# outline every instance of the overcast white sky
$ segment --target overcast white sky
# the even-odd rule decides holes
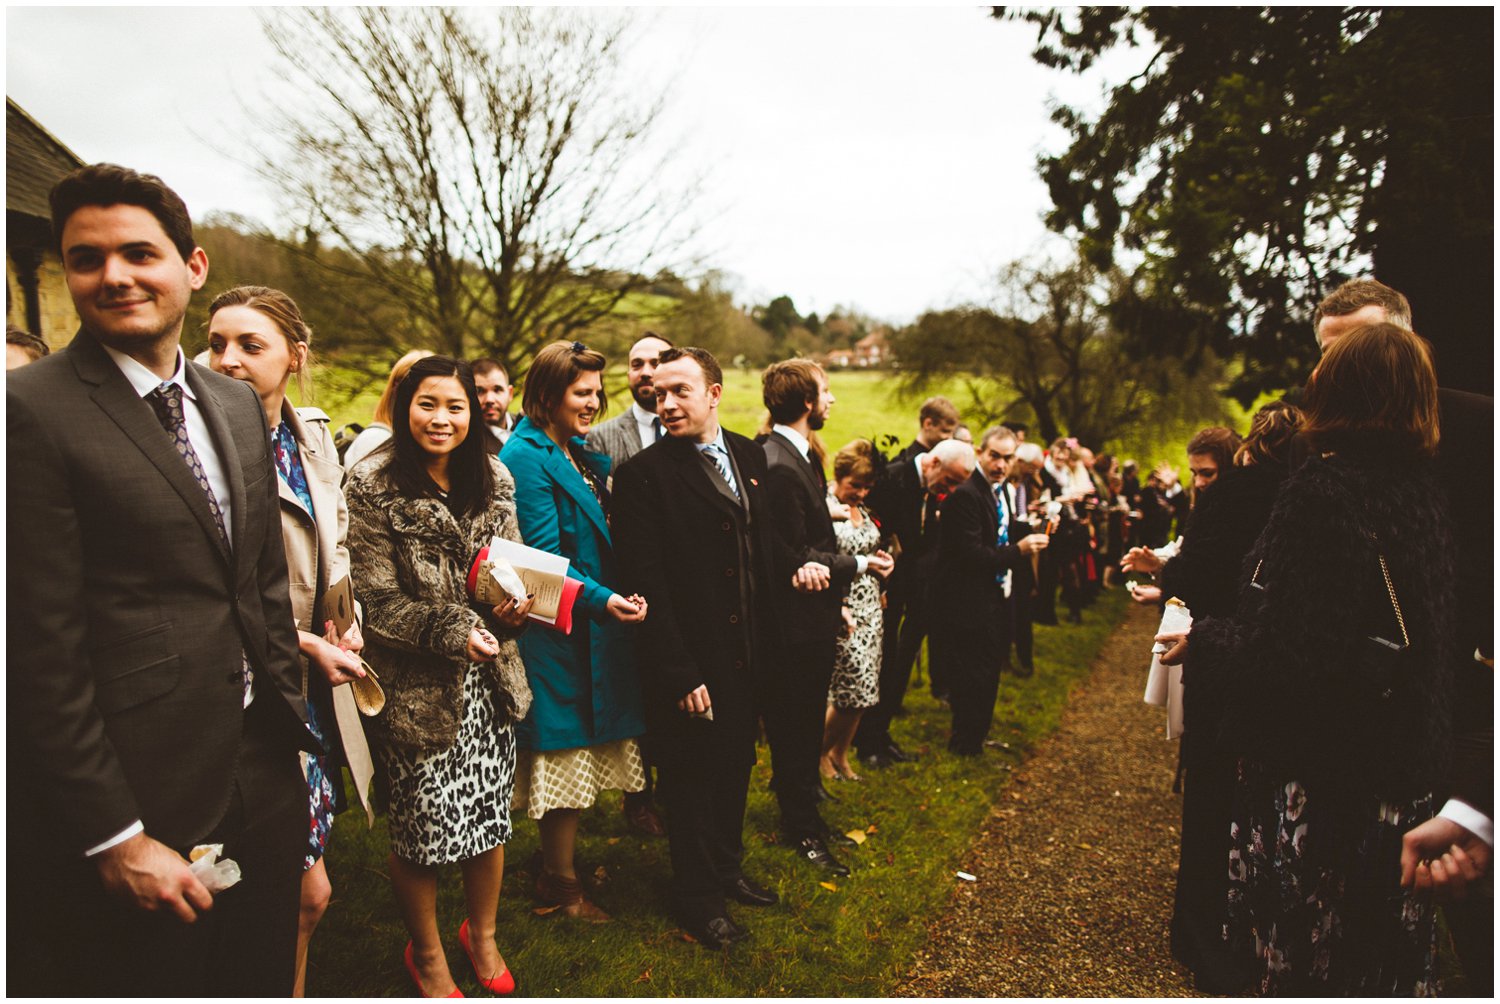
[[[678,153],[686,167],[706,170],[704,242],[709,264],[733,276],[741,302],[762,302],[786,292],[804,313],[844,305],[901,324],[925,309],[982,297],[995,268],[1012,258],[1056,247],[1040,221],[1049,201],[1033,167],[1039,151],[1061,149],[1064,136],[1047,119],[1048,96],[1097,107],[1105,80],[1117,80],[1143,61],[1139,53],[1122,54],[1083,80],[1036,66],[1028,56],[1035,34],[1025,25],[996,22],[978,7],[844,8],[674,8],[641,12],[650,22],[632,55],[647,77],[670,71],[677,78],[664,128],[685,138]],[[276,199],[249,167],[266,140],[244,108],[278,78],[277,61],[251,8],[10,7],[6,14],[7,94],[86,161],[110,160],[160,175],[183,195],[195,217],[225,209],[278,225]]]

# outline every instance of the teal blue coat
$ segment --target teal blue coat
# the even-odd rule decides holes
[[[500,458],[514,477],[517,518],[522,540],[530,546],[569,558],[569,576],[583,582],[576,604],[570,636],[535,623],[518,640],[533,698],[531,713],[515,730],[521,748],[536,751],[563,750],[590,746],[643,735],[644,723],[641,691],[635,663],[633,626],[616,622],[605,609],[619,582],[606,515],[590,487],[548,435],[528,419],[522,418],[501,451]],[[607,456],[584,449],[582,437],[573,439],[588,467],[604,482],[612,462]]]

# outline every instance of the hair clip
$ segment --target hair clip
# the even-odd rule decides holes
[[[570,348],[573,353],[578,354],[588,351],[585,345],[579,341],[572,341]]]

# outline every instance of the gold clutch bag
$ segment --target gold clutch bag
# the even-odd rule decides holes
[[[386,701],[385,693],[373,668],[365,660],[361,659],[361,666],[366,675],[362,678],[356,678],[349,682],[356,706],[362,715],[369,717],[377,716],[384,708]]]

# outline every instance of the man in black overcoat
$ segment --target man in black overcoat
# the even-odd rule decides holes
[[[977,467],[971,477],[949,494],[942,506],[936,568],[930,589],[931,635],[942,640],[934,656],[946,661],[952,689],[953,731],[948,748],[963,756],[980,756],[993,715],[1000,671],[1010,643],[1010,594],[1016,569],[1048,544],[1047,534],[1031,533],[1029,524],[1010,512],[1006,493],[996,491],[1002,486],[1017,445],[1013,433],[1001,426],[986,431],[979,444]]]
[[[747,936],[727,913],[725,896],[753,906],[775,904],[776,896],[744,876],[742,830],[750,772],[755,762],[758,687],[773,656],[771,582],[794,573],[770,528],[764,455],[752,442],[717,425],[722,373],[712,354],[694,347],[663,350],[655,377],[658,411],[668,435],[626,462],[613,475],[612,533],[626,588],[647,598],[651,613],[638,630],[638,659],[649,738],[656,756],[659,796],[666,813],[673,870],[672,895],[678,920],[701,944],[718,948]],[[827,569],[809,569],[803,580],[819,572],[826,587]]]

